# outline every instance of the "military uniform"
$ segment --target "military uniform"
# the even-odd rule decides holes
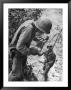
[[[9,75],[9,81],[11,81],[22,80],[23,78],[23,72],[22,71],[25,65],[26,65],[27,55],[29,51],[32,55],[34,53],[35,54],[39,54],[39,52],[36,48],[34,49],[35,48],[29,49],[29,47],[31,43],[31,42],[35,36],[35,33],[38,31],[45,33],[50,33],[50,30],[52,26],[52,24],[50,20],[46,18],[41,18],[38,20],[37,21],[35,24],[34,20],[29,20],[20,25],[20,26],[16,32],[10,45],[10,47],[16,47],[11,49],[15,49],[16,53],[14,57],[13,56],[13,61],[12,70]]]
[[[10,72],[9,76],[9,80],[21,80],[23,78],[22,73],[22,70],[23,68],[26,64],[27,56],[29,49],[30,44],[33,38],[34,36],[35,38],[35,32],[36,32],[34,27],[33,24],[34,21],[33,20],[29,20],[24,23],[22,24],[21,25],[16,32],[10,45],[10,47],[13,47],[14,46],[17,52],[14,58],[13,59],[12,71]],[[20,78],[21,76],[22,78]]]

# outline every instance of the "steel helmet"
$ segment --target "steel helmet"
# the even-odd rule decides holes
[[[43,32],[48,33],[46,34],[50,33],[50,30],[52,26],[52,24],[51,20],[45,17],[43,17],[39,19],[35,22],[35,26],[40,30]]]

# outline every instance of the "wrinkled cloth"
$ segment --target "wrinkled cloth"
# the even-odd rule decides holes
[[[13,45],[16,49],[18,53],[15,54],[17,55],[13,57],[13,61],[12,70],[9,75],[9,81],[21,80],[23,78],[23,74],[22,71],[24,67],[26,64],[27,56],[29,49],[30,44],[32,40],[35,35],[35,31],[33,25],[32,26],[33,21],[32,20],[30,21],[29,19],[28,21],[24,23],[20,26],[16,32],[10,45],[11,46],[13,47]]]
[[[31,20],[27,21],[31,23],[28,24],[27,26],[26,24],[28,23],[25,23],[21,25],[16,32],[13,39],[11,43],[11,45],[15,46],[17,50],[21,52],[22,54],[26,54],[24,53],[27,49],[27,47],[29,47],[32,39],[33,37],[32,36],[32,32],[34,32],[33,35],[34,33],[34,37],[35,35],[34,29],[32,25],[33,21],[31,21],[31,22],[29,21]],[[24,24],[25,24],[25,27],[24,25]]]

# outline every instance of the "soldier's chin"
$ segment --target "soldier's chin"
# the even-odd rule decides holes
[[[46,33],[46,34],[50,34],[50,31],[49,31],[47,32]]]

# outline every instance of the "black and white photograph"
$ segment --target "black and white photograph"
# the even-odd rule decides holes
[[[33,87],[37,85],[42,86],[57,86],[62,84],[63,85],[67,85],[67,61],[68,63],[67,54],[67,34],[68,30],[67,25],[67,3],[66,5],[58,4],[18,4],[5,4],[4,7],[4,52],[4,75],[4,85],[10,86],[14,85],[19,86],[31,86],[31,82]],[[7,83],[9,84],[6,84]]]

